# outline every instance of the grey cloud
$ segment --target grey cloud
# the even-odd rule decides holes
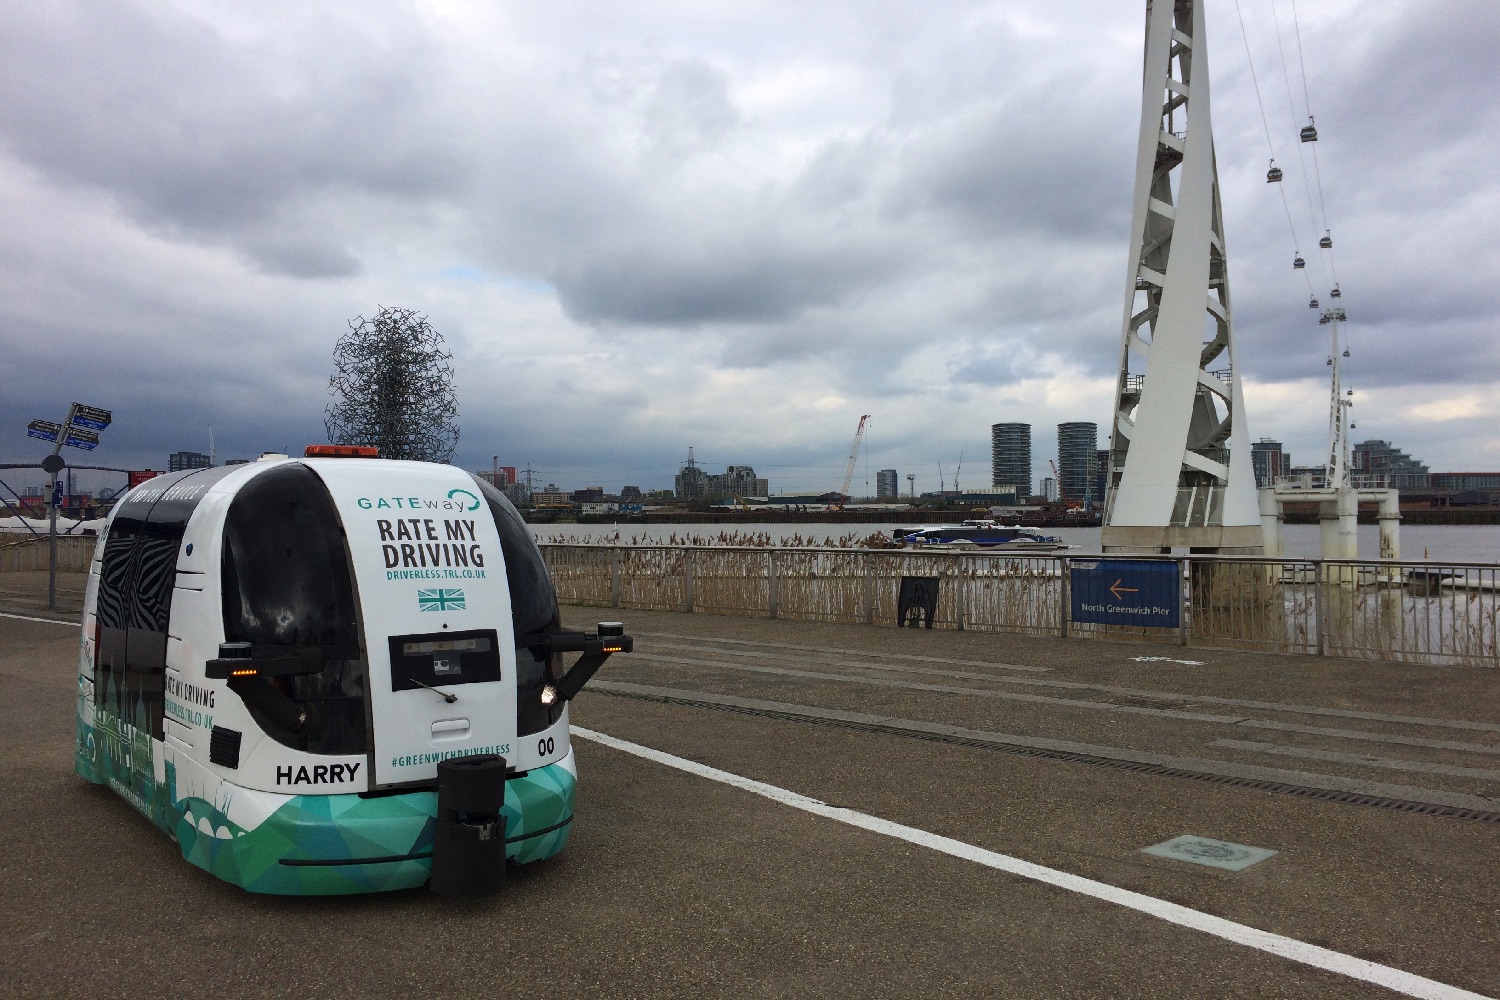
[[[739,116],[730,103],[726,75],[700,59],[674,61],[664,67],[643,110],[643,132],[655,151],[673,158],[681,158],[713,147],[739,124]]]
[[[52,7],[49,18],[19,24],[0,49],[0,140],[16,156],[57,180],[107,191],[149,228],[228,242],[273,271],[320,276],[354,273],[347,248],[319,244],[310,233],[291,240],[255,231],[299,201],[339,189],[357,189],[404,198],[438,197],[454,188],[462,171],[428,117],[440,106],[425,82],[439,75],[434,53],[420,32],[395,29],[381,44],[353,18],[303,16],[301,27],[307,34],[268,32],[252,40],[152,7],[121,3],[93,9],[87,18]]]
[[[236,423],[275,448],[321,428],[329,353],[347,318],[387,301],[428,311],[457,352],[466,462],[497,453],[555,468],[670,466],[688,443],[713,456],[712,440],[675,440],[697,426],[738,442],[755,425],[768,464],[841,465],[853,423],[834,432],[736,412],[736,398],[715,400],[712,413],[643,417],[659,401],[727,368],[762,395],[794,377],[846,398],[855,413],[903,408],[945,415],[887,431],[922,459],[971,432],[948,424],[960,399],[981,431],[1011,387],[1062,362],[1096,377],[1116,364],[1139,93],[1139,6],[941,3],[935,10],[862,5],[533,7],[431,9],[394,3],[189,9],[125,2],[88,9],[19,4],[0,15],[0,198],[17,224],[0,238],[0,322],[18,349],[0,358],[0,417],[16,427],[51,398],[113,394],[132,413],[111,446],[171,440],[211,421],[224,441]],[[1494,335],[1494,162],[1500,158],[1499,92],[1486,87],[1499,14],[1486,5],[1407,3],[1364,9],[1302,5],[1302,33],[1323,143],[1317,145],[1360,386],[1488,385],[1500,361]],[[1278,193],[1264,183],[1264,138],[1233,11],[1211,8],[1213,96],[1240,366],[1254,381],[1321,380],[1326,346],[1292,249]],[[1265,8],[1244,9],[1282,156],[1295,154]],[[648,386],[594,388],[558,342],[615,370],[652,371]],[[67,224],[37,219],[27,192],[41,191],[69,209]],[[1316,236],[1293,171],[1286,185],[1304,242]],[[1453,440],[1484,440],[1486,428],[1464,423]],[[566,390],[570,403],[561,417],[547,397]]]

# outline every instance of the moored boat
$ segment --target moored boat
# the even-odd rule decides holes
[[[942,525],[895,529],[893,536],[897,544],[923,548],[938,547],[961,549],[968,548],[1009,551],[1046,552],[1063,550],[1071,547],[1060,538],[1043,534],[1035,529],[1018,525],[1004,525],[990,519],[970,519],[956,525]]]

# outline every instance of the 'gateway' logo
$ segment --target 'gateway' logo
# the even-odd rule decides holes
[[[448,491],[446,499],[439,500],[397,496],[369,498],[361,497],[356,500],[357,506],[362,509],[391,509],[469,511],[477,510],[481,505],[480,498],[466,489],[456,488]]]

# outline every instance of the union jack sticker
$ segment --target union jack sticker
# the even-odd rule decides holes
[[[424,612],[431,611],[466,610],[465,595],[463,589],[423,589],[418,591],[417,596],[420,611]]]

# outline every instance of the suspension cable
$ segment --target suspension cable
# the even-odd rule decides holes
[[[1263,101],[1243,19],[1240,0],[1235,0],[1235,7],[1247,58],[1247,62],[1261,117],[1271,158],[1274,163],[1274,143]],[[1300,255],[1300,243],[1284,188],[1280,192],[1295,251]],[[1310,297],[1314,294],[1310,277],[1303,268],[1304,276],[1307,283]]]
[[[1275,0],[1271,0],[1270,6],[1288,104],[1289,118],[1293,131],[1298,129],[1298,118],[1295,108],[1287,56],[1284,45]],[[1302,147],[1307,144],[1299,142],[1299,164],[1310,219],[1313,223],[1315,232],[1320,216],[1314,208],[1312,198],[1312,182],[1308,175],[1305,152]],[[1323,279],[1326,285],[1330,280],[1330,269],[1326,256],[1319,253],[1318,258]],[[1324,228],[1328,230],[1325,210],[1322,216]],[[1304,94],[1308,93],[1304,75],[1303,84]],[[1314,157],[1316,162],[1316,149],[1314,144]],[[1319,192],[1321,203],[1321,188]]]

